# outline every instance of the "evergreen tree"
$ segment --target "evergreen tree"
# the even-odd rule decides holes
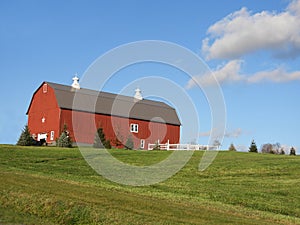
[[[121,147],[119,146],[123,146],[123,137],[120,131],[120,127],[118,125],[114,128],[115,132],[115,137],[112,141],[112,142],[116,148]]]
[[[30,133],[28,126],[29,125],[25,125],[25,127],[24,127],[17,143],[17,145],[24,146],[28,146],[33,145],[33,140]]]
[[[103,132],[102,128],[99,128],[96,132],[95,134],[93,146],[95,148],[104,148],[104,145],[103,145],[100,137],[104,135]]]
[[[257,153],[258,151],[256,144],[254,140],[252,140],[252,142],[249,148],[249,152],[253,152]]]
[[[127,149],[128,149],[132,150],[134,147],[133,139],[132,139],[131,135],[129,135],[126,142],[125,147]]]
[[[106,140],[104,132],[103,133],[103,128],[99,127],[101,128],[98,128],[95,135],[93,147],[96,148],[103,148],[110,149],[111,147],[110,141],[108,140]]]
[[[229,148],[229,151],[236,151],[236,149],[234,145],[233,144],[232,142]]]
[[[291,147],[290,151],[290,155],[296,155],[296,151],[294,147]]]
[[[72,146],[72,141],[69,135],[69,133],[67,129],[67,125],[65,124],[64,123],[64,127],[63,131],[60,136],[57,140],[57,143],[56,143],[58,147],[67,147],[71,148]]]

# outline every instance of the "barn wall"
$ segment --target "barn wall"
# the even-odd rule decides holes
[[[131,136],[134,141],[134,148],[140,148],[141,139],[145,140],[145,149],[147,149],[148,143],[155,143],[158,139],[161,143],[165,143],[168,139],[172,143],[179,143],[180,135],[180,126],[163,124],[161,123],[137,120],[118,117],[108,115],[96,114],[96,115],[91,113],[74,111],[62,109],[61,114],[60,126],[62,130],[64,124],[66,124],[73,140],[79,143],[85,143],[92,144],[94,140],[95,133],[97,128],[102,127],[104,132],[107,139],[111,140],[111,144],[116,147],[118,141],[124,144],[117,147],[123,147],[128,137]],[[130,132],[130,124],[138,124],[138,133],[134,133]],[[75,132],[76,138],[74,135]]]
[[[47,133],[47,142],[52,142],[50,139],[51,135],[51,131],[55,131],[54,132],[53,142],[59,136],[59,119],[60,109],[57,103],[54,91],[48,84],[45,93],[43,89],[44,88],[43,83],[38,90],[34,93],[28,112],[28,126],[30,130],[31,134],[35,134],[36,136],[40,133]],[[46,118],[43,123],[42,118]]]

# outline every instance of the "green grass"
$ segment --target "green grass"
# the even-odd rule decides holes
[[[300,157],[295,156],[231,152],[220,152],[211,166],[203,172],[198,171],[198,164],[204,152],[195,152],[188,164],[178,173],[162,183],[143,187],[134,187],[116,184],[107,180],[96,173],[85,161],[77,148],[67,149],[52,147],[21,147],[5,145],[0,145],[0,224],[300,224]],[[150,165],[166,158],[172,152],[162,151],[145,151],[111,150],[112,155],[122,161],[135,165]]]

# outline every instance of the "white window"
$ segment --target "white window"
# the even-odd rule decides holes
[[[145,144],[145,140],[143,139],[141,139],[140,146],[141,149],[144,149]]]
[[[51,131],[50,134],[50,140],[54,140],[54,131]]]
[[[47,93],[48,86],[49,85],[45,84],[43,86],[43,93]]]
[[[130,127],[130,132],[137,133],[138,133],[138,124],[131,124]]]

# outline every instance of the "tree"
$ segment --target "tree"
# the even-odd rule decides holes
[[[253,152],[257,153],[258,151],[257,146],[254,140],[253,139],[249,148],[249,152]]]
[[[280,154],[282,155],[286,155],[285,154],[284,148],[281,148],[280,150]]]
[[[108,140],[106,140],[105,135],[103,131],[103,128],[101,127],[99,128],[98,128],[95,135],[93,147],[96,148],[103,148],[110,149],[111,147],[110,141]]]
[[[233,144],[232,142],[228,150],[231,151],[236,151],[236,149],[234,145]]]
[[[59,147],[67,147],[71,148],[72,146],[72,141],[69,135],[69,133],[67,129],[67,125],[65,124],[64,123],[64,128],[60,136],[57,140],[56,146],[57,145]]]
[[[134,147],[134,145],[133,140],[131,135],[129,135],[126,142],[125,147],[127,149],[128,149],[132,150]]]
[[[261,151],[263,153],[278,154],[285,154],[284,149],[282,148],[280,143],[278,143],[272,144],[268,143],[263,145],[262,144]]]
[[[215,140],[214,140],[213,145],[215,148],[216,146],[218,150],[219,149],[221,145],[220,141],[217,139]]]
[[[274,153],[273,150],[273,145],[269,143],[265,144],[263,144],[261,148],[261,152],[264,153]]]
[[[291,147],[290,151],[290,155],[296,155],[296,151],[294,147]]]
[[[116,148],[121,147],[119,146],[123,146],[123,137],[120,131],[120,130],[119,126],[117,126],[114,128],[115,132],[115,137],[112,141],[112,142]]]
[[[33,145],[33,140],[31,136],[30,131],[28,127],[28,125],[24,125],[26,126],[24,127],[17,143],[17,145],[24,146],[28,146]]]

